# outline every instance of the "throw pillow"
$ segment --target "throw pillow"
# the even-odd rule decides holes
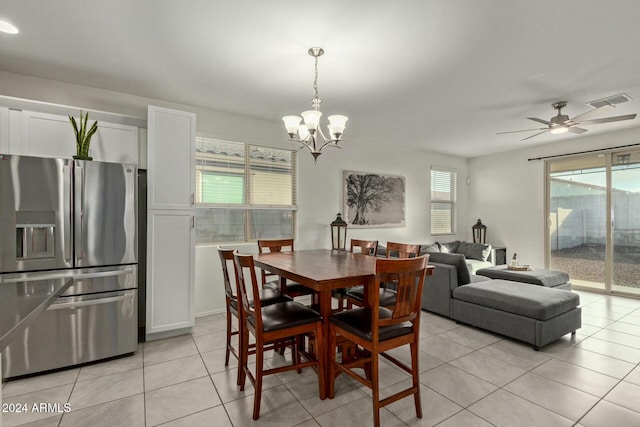
[[[461,243],[456,252],[462,254],[467,258],[482,261],[486,261],[491,253],[491,245],[489,244],[462,242]]]
[[[443,253],[431,253],[429,256],[429,262],[444,264],[448,264],[456,267],[456,270],[458,278],[458,284],[463,285],[471,283],[471,276],[467,265],[465,256],[463,254]]]
[[[427,253],[437,253],[441,252],[439,244],[436,241],[436,243],[429,245],[421,245],[420,255],[423,255]]]
[[[461,242],[457,240],[452,242],[444,243],[436,243],[438,244],[440,248],[440,252],[447,253],[457,253],[458,251],[458,247],[459,247],[461,243]]]

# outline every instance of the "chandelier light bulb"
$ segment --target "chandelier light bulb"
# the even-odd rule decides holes
[[[283,120],[288,133],[291,139],[292,138],[293,138],[297,132],[299,127],[302,120],[301,116],[297,116],[289,115],[290,116],[285,116],[281,119]]]
[[[312,110],[307,110],[302,113],[302,117],[306,126],[311,134],[314,134],[318,127],[322,114],[320,111]]]

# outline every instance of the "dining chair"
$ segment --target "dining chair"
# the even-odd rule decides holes
[[[294,239],[261,239],[257,241],[258,245],[258,249],[260,254],[272,252],[283,252],[283,248],[286,251],[294,251]],[[294,298],[307,295],[313,295],[315,291],[298,283],[292,282],[288,282],[283,292],[284,294]],[[277,274],[272,274],[262,269],[261,277],[262,279],[262,286],[280,290],[280,278]],[[267,279],[270,277],[275,277],[275,279]]]
[[[350,253],[358,253],[375,256],[377,254],[378,242],[377,240],[368,240],[350,239]],[[332,290],[332,297],[338,300],[338,307],[336,311],[342,311],[345,307],[345,301],[347,301],[347,291],[350,289],[344,288],[340,288]]]
[[[391,258],[392,253],[397,258],[401,259],[419,256],[421,247],[420,245],[399,243],[395,242],[387,242],[386,253],[386,258]],[[396,292],[392,283],[390,288],[389,283],[381,283],[379,300],[381,306],[390,307],[395,304],[396,296]],[[364,305],[365,300],[364,287],[359,286],[350,289],[346,291],[347,301],[347,308],[350,309],[355,305],[360,306]]]
[[[322,357],[305,352],[302,343],[305,336],[313,336],[313,343],[316,349],[322,348],[323,344],[322,329],[322,318],[317,312],[295,301],[282,302],[264,306],[259,299],[255,299],[253,305],[248,298],[247,283],[255,293],[259,292],[259,287],[252,255],[240,255],[237,251],[233,254],[239,293],[242,307],[240,324],[242,329],[241,337],[242,341],[240,350],[241,362],[240,390],[244,390],[247,376],[255,389],[253,419],[259,418],[263,376],[280,373],[291,370],[299,370],[309,367],[317,368],[319,392],[321,400],[325,398],[325,364]],[[264,370],[264,352],[284,341],[289,341],[292,345],[292,364]],[[248,366],[248,354],[249,332],[255,337],[255,375],[251,372]]]
[[[230,278],[230,270],[235,271],[233,253],[234,249],[223,249],[220,245],[217,249],[222,264],[223,282],[225,290],[226,314],[226,339],[225,366],[229,365],[230,354],[233,354],[236,359],[240,362],[240,354],[239,349],[234,348],[231,341],[233,336],[239,335],[241,332],[240,322],[242,306],[238,304],[237,284],[234,279],[234,285],[232,286]],[[263,306],[286,301],[291,301],[290,297],[283,295],[279,292],[273,289],[268,288],[266,289],[259,289],[259,300]],[[232,325],[233,316],[238,320],[238,330],[234,331]],[[238,385],[240,382],[240,369],[238,369]],[[241,337],[239,336],[237,341],[241,343]],[[251,299],[250,304],[254,304]]]
[[[416,258],[394,259],[376,259],[376,283],[394,282],[397,286],[397,298],[392,308],[381,307],[375,300],[371,307],[362,307],[335,313],[330,317],[329,348],[330,359],[328,368],[329,390],[329,397],[333,399],[335,392],[335,378],[343,372],[372,390],[374,425],[378,427],[380,423],[380,408],[408,396],[413,395],[417,418],[422,418],[419,373],[419,340],[421,305],[421,296],[427,269],[428,254]],[[379,355],[412,375],[411,386],[381,400],[379,390]],[[346,339],[355,344],[358,349],[356,358],[338,362],[336,356],[337,343]],[[410,346],[410,366],[384,352],[407,344]],[[354,368],[364,368],[366,375],[360,375]]]

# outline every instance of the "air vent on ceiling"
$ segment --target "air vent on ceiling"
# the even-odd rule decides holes
[[[585,103],[594,108],[599,108],[606,105],[610,104],[614,105],[630,101],[631,97],[624,93],[623,93],[592,101]]]

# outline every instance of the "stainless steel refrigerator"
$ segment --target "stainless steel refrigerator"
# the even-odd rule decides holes
[[[65,367],[133,352],[137,350],[137,327],[136,184],[136,165],[22,156],[0,155],[0,286],[12,283],[24,301],[31,295],[47,291],[54,283],[69,283],[68,290],[2,352],[3,377],[7,378]]]

